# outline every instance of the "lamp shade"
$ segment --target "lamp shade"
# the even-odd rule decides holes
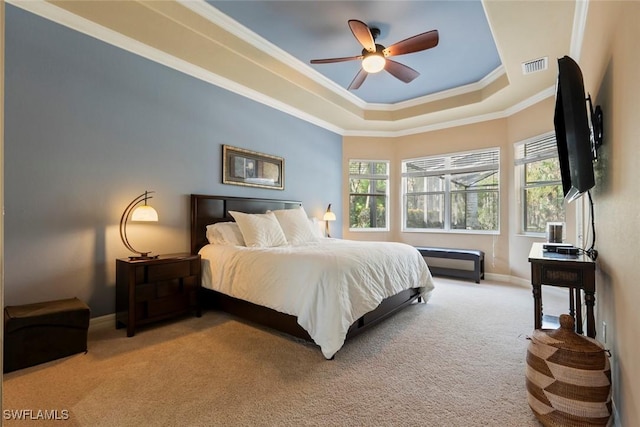
[[[133,221],[158,222],[158,215],[156,210],[152,207],[148,205],[142,205],[135,208],[131,215],[131,220]]]
[[[329,211],[324,213],[323,220],[326,221],[335,221],[336,219],[336,215],[332,212]]]

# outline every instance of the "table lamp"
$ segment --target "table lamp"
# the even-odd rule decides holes
[[[323,219],[325,222],[325,226],[326,236],[330,238],[330,234],[329,223],[330,221],[334,221],[336,220],[336,216],[335,215],[331,210],[331,204],[329,204],[325,213],[323,217]]]
[[[128,240],[126,230],[128,220],[131,215],[131,221],[152,222],[158,222],[158,215],[155,209],[147,204],[148,199],[153,198],[149,194],[155,191],[145,191],[144,193],[134,199],[126,208],[120,220],[120,236],[125,247],[137,255],[128,257],[131,260],[145,260],[158,258],[158,255],[152,256],[149,255],[150,252],[144,252],[138,251],[132,247]],[[144,202],[141,206],[140,204]]]

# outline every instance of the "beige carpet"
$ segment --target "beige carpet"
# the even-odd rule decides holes
[[[68,410],[69,420],[56,422],[4,420],[4,425],[127,426],[301,426],[539,426],[527,403],[524,379],[525,355],[533,320],[531,290],[525,287],[488,281],[480,284],[437,278],[437,286],[430,303],[414,305],[347,343],[332,362],[325,360],[317,347],[277,333],[240,322],[222,313],[206,312],[201,319],[188,317],[145,328],[131,338],[126,338],[124,330],[104,329],[90,332],[89,352],[4,375],[3,410]]]

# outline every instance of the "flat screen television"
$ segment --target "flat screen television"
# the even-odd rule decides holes
[[[566,56],[558,59],[558,73],[554,119],[555,132],[565,201],[570,202],[578,198],[584,193],[594,187],[595,181],[593,163],[596,158],[597,149],[602,142],[602,113],[599,106],[593,111],[590,97],[585,95],[582,73],[577,63],[571,57]]]

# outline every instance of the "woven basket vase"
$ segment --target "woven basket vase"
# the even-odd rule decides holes
[[[534,331],[527,353],[526,382],[529,405],[537,418],[545,426],[606,426],[610,419],[612,407],[611,400],[611,372],[606,350],[596,340],[574,333],[574,319],[570,315],[562,314],[560,318],[560,328],[554,330],[540,329]]]

